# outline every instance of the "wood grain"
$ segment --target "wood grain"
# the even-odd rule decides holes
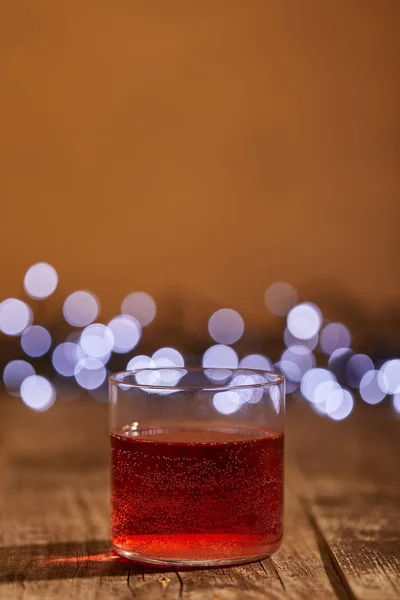
[[[384,409],[360,410],[345,423],[337,423],[315,416],[303,403],[292,403],[288,412],[286,479],[286,532],[283,546],[271,559],[230,568],[185,570],[144,568],[119,558],[110,551],[108,516],[109,512],[107,407],[85,398],[72,402],[59,401],[51,410],[42,414],[31,412],[16,399],[2,398],[0,429],[0,597],[6,599],[117,598],[210,600],[309,599],[389,600],[400,597],[399,576],[400,571],[399,474],[394,457],[399,448],[398,423]]]

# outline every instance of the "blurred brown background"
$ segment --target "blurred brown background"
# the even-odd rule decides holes
[[[257,320],[266,318],[262,292],[275,280],[287,280],[306,292],[350,297],[370,311],[382,309],[400,298],[398,181],[396,173],[398,121],[395,79],[399,8],[398,0],[277,0],[176,2],[111,0],[26,1],[2,0],[0,6],[1,81],[0,109],[1,296],[19,294],[27,266],[41,260],[52,263],[60,274],[60,288],[45,304],[60,312],[62,299],[73,289],[86,288],[98,293],[106,315],[115,314],[124,295],[138,288],[152,293],[158,301],[169,294],[208,301],[198,305],[209,315],[207,303],[230,306]]]

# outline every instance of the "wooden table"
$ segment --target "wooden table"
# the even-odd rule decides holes
[[[107,406],[86,398],[68,401],[60,399],[47,413],[36,413],[23,406],[20,400],[1,396],[0,411],[0,521],[0,598],[25,600],[63,598],[95,599],[120,598],[211,600],[308,599],[332,599],[388,600],[400,598],[400,423],[387,406],[368,407],[358,403],[355,411],[346,421],[339,423],[315,415],[303,401],[289,401],[287,424],[286,499],[286,532],[283,546],[273,558],[243,566],[205,570],[184,570],[143,568],[123,560],[110,552],[108,516],[109,512]]]

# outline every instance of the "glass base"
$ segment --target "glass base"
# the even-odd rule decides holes
[[[235,565],[252,562],[267,558],[279,549],[281,542],[281,537],[270,541],[263,538],[261,544],[259,536],[236,536],[212,534],[198,535],[192,534],[183,536],[135,536],[127,540],[113,540],[113,550],[118,554],[123,557],[139,563],[162,567],[166,566],[185,567],[213,567]]]

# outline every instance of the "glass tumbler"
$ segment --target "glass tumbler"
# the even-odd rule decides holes
[[[280,545],[283,531],[283,481],[285,393],[283,376],[277,373],[247,369],[181,367],[165,367],[116,373],[110,377],[111,499],[112,548],[120,555],[139,562],[163,565],[204,566],[237,564],[267,557],[276,551]]]

